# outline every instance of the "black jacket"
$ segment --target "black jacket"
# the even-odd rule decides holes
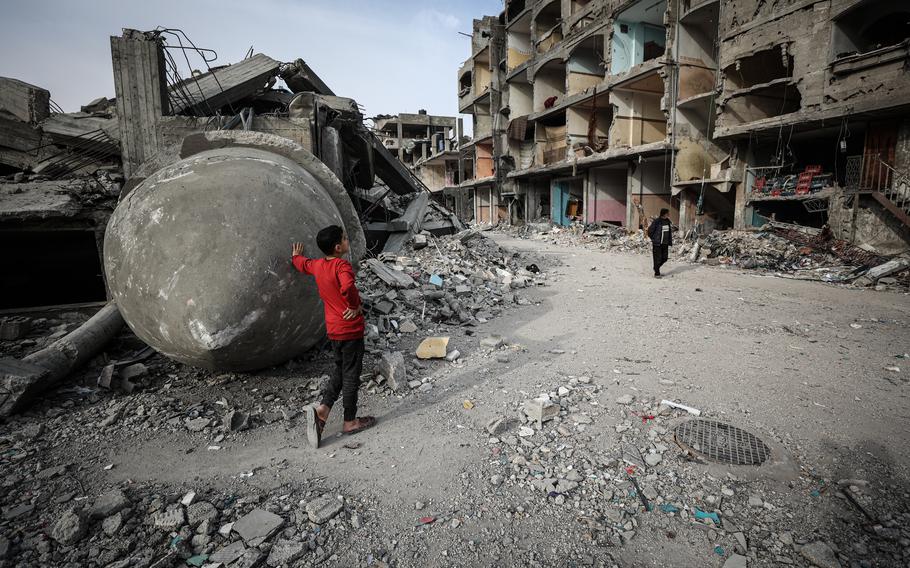
[[[672,245],[672,224],[670,220],[657,217],[648,228],[647,233],[652,242],[653,245]],[[667,227],[666,231],[663,230],[663,226]]]

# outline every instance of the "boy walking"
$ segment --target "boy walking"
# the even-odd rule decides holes
[[[373,416],[357,417],[357,404],[364,351],[364,333],[365,327],[360,297],[356,287],[353,269],[350,263],[342,257],[350,251],[348,239],[341,227],[334,225],[320,230],[316,237],[318,248],[326,255],[322,259],[313,259],[303,256],[304,248],[302,243],[295,243],[292,248],[292,263],[298,271],[315,277],[319,295],[323,301],[327,332],[334,354],[335,368],[330,380],[323,386],[321,405],[306,407],[306,424],[308,441],[315,448],[319,448],[322,433],[332,407],[340,395],[343,401],[344,415],[343,434],[354,434],[373,426],[376,421]]]
[[[672,231],[671,222],[669,219],[669,210],[665,208],[661,208],[659,217],[654,220],[648,229],[647,233],[652,243],[654,278],[661,278],[660,267],[668,260],[669,248],[672,244]]]

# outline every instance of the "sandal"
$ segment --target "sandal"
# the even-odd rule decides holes
[[[325,421],[320,418],[319,417],[316,411],[316,406],[311,405],[305,408],[306,420],[306,432],[308,441],[313,448],[318,449],[321,443],[322,433],[325,427]]]
[[[369,416],[365,416],[363,417],[358,417],[359,426],[349,431],[342,431],[346,435],[352,435],[372,427],[377,423],[375,417]]]

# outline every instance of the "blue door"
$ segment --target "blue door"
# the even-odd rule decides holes
[[[570,197],[569,189],[559,182],[554,182],[551,188],[551,218],[553,223],[563,226],[567,226],[571,224],[571,220],[566,215],[567,208]]]

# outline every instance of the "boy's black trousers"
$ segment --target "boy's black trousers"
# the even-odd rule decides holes
[[[345,421],[351,421],[356,418],[357,412],[358,393],[363,362],[364,348],[364,338],[341,341],[331,340],[335,363],[334,372],[324,386],[322,396],[322,404],[332,407],[339,397],[342,397]]]
[[[652,244],[653,252],[653,259],[654,271],[655,275],[660,274],[660,268],[668,259],[668,253],[669,245],[662,245]]]

